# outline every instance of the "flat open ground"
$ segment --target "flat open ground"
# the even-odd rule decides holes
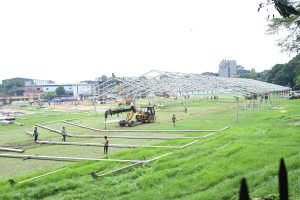
[[[1,169],[0,174],[1,180],[0,199],[136,199],[237,199],[240,181],[242,177],[246,177],[252,197],[278,197],[277,174],[280,158],[284,157],[287,165],[291,199],[300,199],[300,142],[299,127],[297,123],[300,119],[300,100],[278,102],[273,108],[267,108],[260,112],[248,110],[247,116],[240,108],[240,122],[236,124],[236,116],[235,103],[227,101],[211,101],[195,103],[189,106],[187,115],[183,111],[183,106],[171,107],[167,109],[157,110],[157,123],[133,127],[142,132],[128,133],[107,133],[107,135],[172,136],[199,136],[209,134],[204,132],[188,133],[146,133],[141,130],[155,130],[169,129],[173,130],[220,129],[228,125],[232,127],[209,138],[203,139],[187,148],[178,150],[168,149],[125,149],[109,148],[109,156],[104,156],[102,147],[39,145],[33,143],[33,138],[25,133],[24,129],[32,131],[35,124],[44,124],[53,121],[45,126],[60,130],[62,126],[66,126],[68,133],[75,134],[101,135],[105,134],[59,122],[59,120],[74,119],[72,122],[100,129],[104,129],[104,119],[102,114],[95,114],[91,112],[77,112],[70,109],[66,112],[50,109],[44,110],[28,109],[31,114],[20,116],[18,120],[26,126],[9,125],[0,127],[0,146],[13,147],[22,147],[26,151],[22,154],[39,155],[51,155],[76,157],[126,159],[137,160],[150,159],[168,152],[173,152],[173,154],[139,168],[129,170],[102,178],[96,181],[91,178],[90,173],[95,172],[101,174],[127,165],[127,164],[107,162],[87,162],[73,163],[58,161],[24,160],[20,159],[0,158]],[[112,138],[109,142],[121,144],[174,145],[184,145],[194,140],[192,139],[164,140],[118,139]],[[7,180],[12,177],[16,182],[64,167],[69,168],[61,172],[11,187]],[[40,129],[39,140],[61,141],[61,136],[56,133]],[[67,141],[102,143],[102,138],[67,138]],[[119,130],[118,123],[110,123],[107,128],[111,130]],[[174,128],[170,121],[173,114],[177,116],[178,120]],[[114,116],[108,120],[119,118]],[[127,127],[120,130],[131,129]]]
[[[45,126],[58,130],[65,126],[68,133],[76,135],[96,135],[151,136],[201,136],[209,133],[202,132],[192,133],[165,133],[133,132],[126,133],[122,132],[102,133],[97,132],[60,122],[63,119],[75,119],[70,122],[76,123],[95,128],[101,129],[105,129],[104,118],[102,114],[94,114],[90,107],[85,106],[84,112],[76,112],[77,107],[72,104],[60,104],[48,106],[42,110],[30,108],[24,110],[17,109],[29,114],[18,117],[17,121],[26,125],[25,126],[9,125],[0,127],[0,147],[20,148],[25,150],[24,154],[29,155],[63,156],[70,157],[95,158],[100,158],[107,157],[103,155],[103,147],[78,146],[42,145],[33,143],[33,138],[24,131],[27,130],[33,132],[34,124],[45,124]],[[182,130],[187,129],[191,130],[206,129],[219,129],[224,127],[228,123],[234,121],[234,113],[225,121],[220,122],[216,124],[211,119],[206,117],[214,113],[218,113],[230,109],[230,103],[201,102],[189,107],[187,115],[184,112],[184,108],[181,106],[156,111],[157,119],[156,123],[137,126],[131,128],[127,127],[121,128],[121,130],[131,129],[140,130],[146,129],[149,130],[164,130],[168,129],[175,130],[177,129]],[[68,165],[67,163],[59,161],[31,160],[0,158],[1,169],[0,174],[1,179],[11,178],[16,176],[23,175],[43,169]],[[109,143],[116,144],[149,145],[182,145],[193,141],[193,139],[182,139],[171,141],[136,139],[127,139],[111,138]],[[38,127],[39,134],[39,140],[61,142],[62,136],[56,133]],[[96,143],[103,143],[103,138],[73,138],[68,137],[66,141],[71,142]],[[117,122],[107,124],[107,130],[118,130],[120,128]],[[130,149],[110,148],[108,157],[115,153]],[[176,127],[172,127],[171,118],[174,113],[178,119]],[[109,117],[108,120],[117,120],[125,117],[126,113],[118,116]],[[98,106],[97,108],[103,109],[107,108],[107,106]],[[62,107],[65,111],[67,107],[68,112],[62,112]],[[189,126],[186,121],[191,122]],[[148,151],[159,151],[154,149]],[[10,108],[13,110],[18,108]]]

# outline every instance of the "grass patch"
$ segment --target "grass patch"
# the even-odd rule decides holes
[[[237,199],[241,177],[246,177],[251,197],[278,197],[277,176],[280,158],[285,158],[289,179],[289,188],[291,199],[300,199],[300,152],[299,145],[300,137],[298,127],[289,125],[299,118],[300,100],[286,101],[281,105],[287,112],[282,113],[277,109],[272,109],[259,112],[248,113],[246,117],[240,117],[240,123],[235,123],[235,116],[234,103],[226,102],[202,102],[189,107],[189,112],[195,114],[187,115],[180,111],[180,107],[172,107],[157,113],[160,119],[157,124],[151,124],[143,126],[138,126],[134,129],[173,129],[169,118],[175,111],[179,110],[177,114],[179,119],[175,129],[213,129],[220,129],[229,124],[231,128],[213,136],[202,140],[185,149],[179,150],[171,150],[173,154],[141,167],[114,174],[94,181],[89,174],[93,171],[103,173],[125,165],[116,163],[86,162],[71,164],[63,164],[70,169],[25,184],[21,184],[11,188],[8,184],[6,179],[0,182],[0,199],[130,199],[233,199]],[[164,149],[132,149],[134,150],[117,151],[109,155],[110,158],[127,159],[148,159],[171,151]],[[151,144],[168,145],[180,145],[191,141],[188,140],[177,140],[175,141],[156,141]],[[51,149],[55,153],[63,151],[59,148],[47,147],[37,147],[32,149],[32,154],[35,150],[49,152]],[[16,180],[21,180],[41,174],[41,170],[37,172],[15,177]],[[92,118],[77,120],[83,123],[87,122],[96,127],[102,127]],[[74,147],[71,153],[79,154],[84,153],[89,154],[92,149],[84,148],[76,151]],[[72,131],[79,133],[84,130],[72,126]],[[45,137],[56,140],[50,133],[45,132]],[[116,124],[111,124],[110,129],[118,129]],[[51,124],[52,127],[60,127],[62,124]],[[200,133],[188,133],[189,137]],[[100,155],[100,149],[93,155]],[[97,134],[92,131],[88,134]],[[183,135],[181,132],[176,135]],[[153,141],[143,141],[148,143]]]

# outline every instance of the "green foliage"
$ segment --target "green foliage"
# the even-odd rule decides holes
[[[56,97],[57,97],[56,92],[46,92],[42,94],[41,97],[41,98],[46,99],[52,99]]]
[[[285,64],[278,64],[274,66],[271,70],[268,75],[268,80],[266,81],[273,83],[294,88],[297,84],[296,83],[297,78],[300,74],[300,54],[296,56],[292,59],[292,60]]]
[[[300,87],[300,74],[299,74],[296,79],[296,86],[299,87]]]
[[[300,54],[296,56],[286,64],[277,64],[270,70],[265,70],[262,72],[258,73],[252,70],[249,74],[245,74],[240,77],[242,78],[248,78],[267,82],[290,87],[295,89],[295,87],[299,87],[299,80],[297,83],[298,77],[299,75],[300,77]]]
[[[68,169],[45,177],[12,187],[6,181],[0,182],[0,199],[139,199],[203,199],[207,200],[224,199],[237,199],[241,178],[246,176],[251,198],[263,199],[270,198],[278,199],[278,183],[277,178],[279,158],[284,157],[287,165],[289,180],[289,190],[291,199],[300,199],[299,182],[300,172],[299,125],[292,125],[300,120],[299,116],[300,100],[294,100],[278,105],[277,109],[272,109],[259,112],[254,112],[241,120],[239,124],[230,121],[235,112],[228,107],[235,105],[227,105],[216,102],[201,102],[195,108],[207,111],[197,116],[193,115],[178,121],[178,129],[191,127],[218,128],[222,125],[230,123],[231,128],[223,132],[202,140],[186,149],[177,150],[171,155],[141,167],[106,176],[96,181],[92,180],[90,174],[93,170],[100,174],[126,165],[105,162],[85,162],[68,165]],[[112,158],[139,159],[143,157],[149,158],[162,154],[167,150],[134,149],[111,155]],[[13,178],[19,181],[45,173],[46,171]],[[150,125],[146,128],[170,128],[170,123],[160,123],[154,126]],[[170,108],[168,113],[162,112],[167,117],[180,108]],[[215,106],[221,106],[217,112],[212,112],[211,108]],[[163,144],[174,144],[171,140]],[[90,118],[85,121],[91,123]],[[281,112],[283,108],[287,112]],[[26,160],[22,163],[31,161]],[[198,107],[203,104],[203,107]]]
[[[276,83],[277,84],[287,86],[286,81],[287,80],[285,75],[283,71],[281,70],[277,73],[276,73],[274,78],[272,82]]]
[[[4,89],[1,83],[0,85],[0,95],[4,95]]]
[[[268,73],[269,75],[269,70],[265,70],[261,72],[256,72],[255,70],[251,70],[251,72],[246,74],[243,74],[239,77],[243,78],[247,78],[257,80],[266,82],[267,81]]]
[[[300,4],[298,1],[298,3],[295,7],[295,12],[290,13],[287,15],[281,15],[284,17],[280,18],[274,18],[274,17],[269,21],[267,34],[276,35],[279,33],[283,34],[282,35],[280,40],[279,38],[278,46],[280,46],[283,52],[284,51],[290,52],[294,52],[298,53],[300,49],[300,18],[299,20],[300,12],[299,14],[300,8]]]
[[[31,79],[17,78],[13,78],[11,79],[7,79],[2,81],[2,85],[3,89],[5,95],[23,95],[25,83],[27,81]]]
[[[60,86],[56,89],[56,95],[58,96],[62,96],[66,95],[66,91],[65,91],[64,87]]]
[[[202,75],[214,76],[218,77],[219,75],[219,73],[207,72],[203,72]]]

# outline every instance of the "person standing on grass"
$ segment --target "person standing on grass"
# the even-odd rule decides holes
[[[107,154],[108,153],[108,149],[109,141],[107,138],[107,136],[104,136],[104,154]]]
[[[38,134],[37,127],[35,127],[33,134],[34,138],[34,142],[36,142],[38,139]]]
[[[186,115],[187,112],[187,108],[186,105],[184,109]]]
[[[63,141],[64,141],[65,143],[67,134],[65,128],[66,127],[63,127],[61,132],[63,137],[62,140]]]
[[[175,127],[175,121],[177,121],[177,117],[176,119],[175,115],[173,115],[172,118],[173,127]]]

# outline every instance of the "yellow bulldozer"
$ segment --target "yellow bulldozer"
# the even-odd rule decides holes
[[[155,110],[153,106],[142,107],[139,109],[138,109],[134,106],[132,106],[128,108],[112,109],[110,109],[105,112],[105,118],[106,120],[109,115],[119,114],[120,113],[127,112],[127,114],[126,119],[123,119],[119,121],[119,125],[124,128],[127,124],[130,127],[132,127],[136,125],[147,123],[153,123],[156,121]]]

